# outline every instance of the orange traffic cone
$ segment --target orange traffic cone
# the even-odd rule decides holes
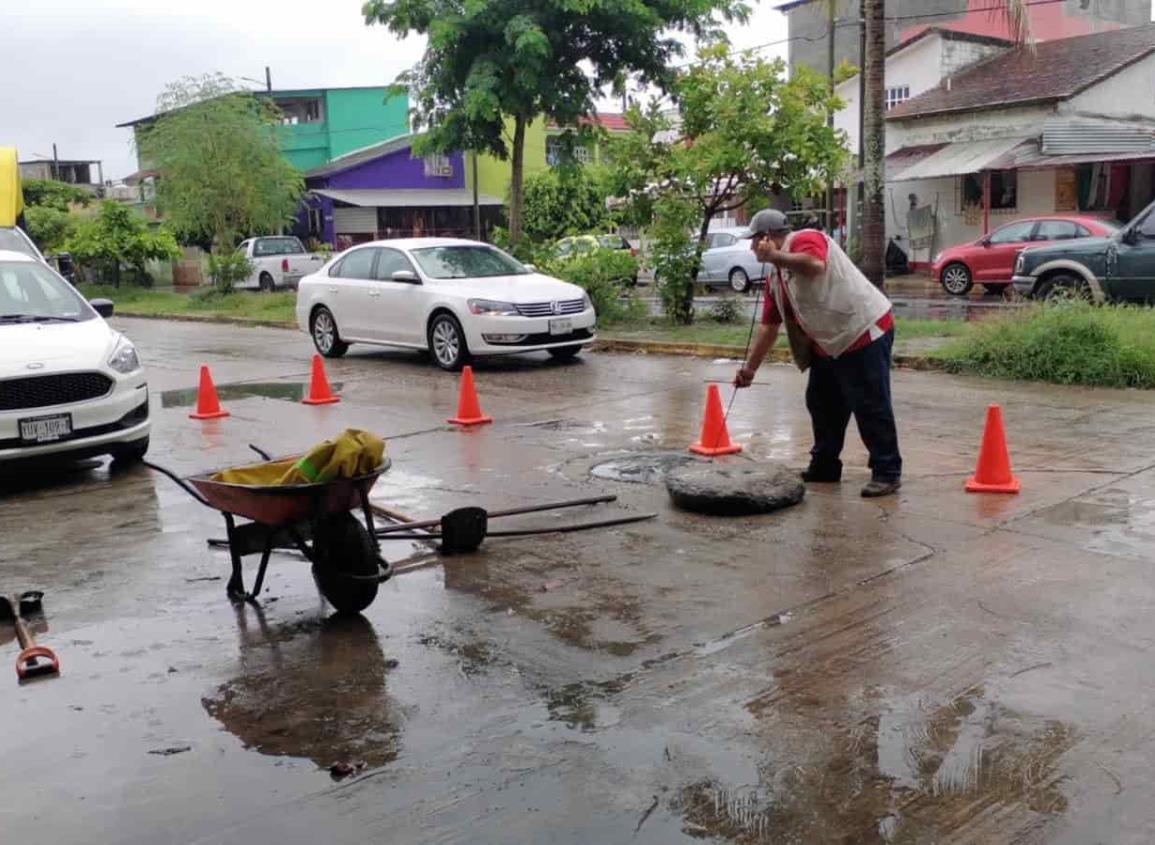
[[[475,388],[474,383],[472,368],[468,365],[463,368],[458,411],[456,417],[448,419],[449,423],[465,426],[471,426],[492,423],[494,419],[483,415]]]
[[[336,403],[340,401],[339,397],[332,392],[324,367],[321,356],[314,354],[312,362],[312,370],[309,395],[301,401],[308,405],[322,405]]]
[[[1003,419],[1000,405],[989,405],[987,420],[975,474],[965,485],[966,492],[1019,493],[1021,486],[1020,480],[1012,474],[1010,458],[1006,442]]]
[[[208,367],[203,365],[200,369],[200,376],[196,412],[189,415],[191,419],[205,420],[229,417],[229,412],[222,408]]]
[[[738,453],[742,451],[742,446],[731,442],[729,437],[718,386],[712,383],[708,388],[705,413],[699,441],[689,447],[689,451],[704,456],[718,456]]]

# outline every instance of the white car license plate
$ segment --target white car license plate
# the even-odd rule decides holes
[[[20,437],[22,441],[33,443],[46,443],[58,441],[71,435],[72,431],[72,424],[71,415],[66,414],[20,419],[19,422]]]
[[[549,321],[549,331],[551,335],[564,335],[573,333],[572,319],[553,319]]]

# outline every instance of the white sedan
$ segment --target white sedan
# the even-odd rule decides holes
[[[123,462],[140,460],[148,450],[150,425],[147,381],[135,348],[125,336],[109,327],[103,318],[112,314],[112,303],[106,300],[87,301],[51,268],[25,254],[0,250],[0,466],[15,459],[57,457],[72,458],[108,454]]]
[[[428,350],[441,368],[455,371],[472,357],[545,350],[557,359],[570,359],[595,340],[596,314],[588,296],[580,287],[543,275],[490,245],[468,240],[441,238],[421,238],[378,241],[349,248],[300,282],[297,299],[297,316],[300,327],[311,335],[318,352],[327,357],[341,357],[354,342]]]

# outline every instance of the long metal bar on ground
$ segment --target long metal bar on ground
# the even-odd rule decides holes
[[[495,518],[539,512],[556,509],[613,502],[617,500],[617,495],[605,495],[601,496],[536,505],[520,507],[488,512],[487,517]],[[376,529],[376,534],[380,536],[397,532],[439,527],[442,518],[406,523],[383,527]]]
[[[656,518],[657,513],[650,513],[574,525],[486,532],[486,537],[512,537],[541,535],[555,533],[568,533],[599,528],[603,528],[635,523]],[[384,539],[399,539],[411,540],[430,539],[441,539],[440,533],[417,534],[406,534],[390,532]]]

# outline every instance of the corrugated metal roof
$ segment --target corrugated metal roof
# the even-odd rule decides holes
[[[422,133],[413,133],[399,136],[352,151],[323,165],[308,171],[306,177],[317,177],[335,174],[347,170],[378,158],[410,148]]]
[[[1120,122],[1061,119],[1048,120],[1044,126],[1042,137],[1042,153],[1046,155],[1083,155],[1093,153],[1141,153],[1155,151],[1155,132],[1152,127]]]
[[[1122,162],[1155,161],[1155,149],[1142,152],[1094,152],[1066,155],[1045,155],[1035,146],[1017,152],[1009,167],[1019,169],[1042,169],[1105,162]]]
[[[1009,154],[1029,139],[1024,137],[1015,137],[979,141],[951,143],[894,176],[892,181],[902,181],[955,176],[975,173],[985,170],[1002,169],[1008,166]]]
[[[427,207],[472,206],[473,202],[472,191],[463,189],[433,190],[414,189],[410,190],[366,189],[339,190],[334,189],[313,189],[312,193],[354,206],[365,207]],[[498,206],[505,204],[498,198],[484,194],[479,194],[479,205]]]

